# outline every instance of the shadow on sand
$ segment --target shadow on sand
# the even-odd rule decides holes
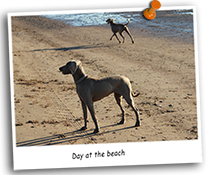
[[[100,43],[98,44],[82,45],[82,46],[66,47],[56,48],[52,48],[40,49],[30,50],[29,52],[44,51],[52,50],[57,51],[64,51],[73,50],[86,49],[101,48],[105,48],[105,47],[109,48],[110,46],[110,48],[114,46],[119,46],[119,44],[108,44]]]
[[[63,134],[59,134],[51,136],[44,137],[35,139],[18,142],[16,144],[17,147],[26,146],[35,146],[54,145],[66,143],[68,144],[71,142],[73,142],[80,139],[90,138],[93,144],[95,143],[93,138],[91,138],[93,136],[102,135],[114,132],[116,132],[129,129],[134,128],[134,126],[130,126],[130,127],[123,128],[110,130],[108,131],[100,132],[96,134],[93,133],[93,130],[88,130],[84,131],[76,130],[78,131],[68,132]],[[102,127],[101,128],[101,129],[111,127],[117,126],[119,124],[113,124],[115,125],[110,125]]]

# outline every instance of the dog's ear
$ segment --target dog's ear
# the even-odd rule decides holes
[[[73,76],[76,72],[78,68],[78,67],[81,63],[81,61],[77,60],[72,60],[70,66],[70,71]]]

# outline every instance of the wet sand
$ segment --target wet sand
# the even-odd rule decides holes
[[[13,61],[14,71],[15,111],[16,133],[16,138],[17,146],[51,145],[64,144],[86,144],[128,142],[183,140],[198,139],[197,126],[195,70],[194,50],[193,35],[187,34],[183,32],[178,32],[170,31],[164,32],[160,29],[152,27],[146,29],[134,26],[128,26],[136,44],[132,44],[130,39],[126,33],[124,35],[126,39],[125,44],[119,44],[115,38],[111,41],[109,39],[112,34],[109,25],[82,27],[77,27],[69,26],[61,22],[37,16],[29,17],[12,17],[12,26]],[[85,131],[77,131],[82,127],[84,122],[82,112],[82,108],[71,75],[62,75],[57,69],[73,58],[81,61],[87,75],[92,77],[99,78],[115,75],[124,75],[130,79],[134,92],[140,92],[140,96],[134,98],[135,103],[140,113],[141,123],[141,127],[134,127],[135,123],[135,114],[123,99],[123,106],[125,109],[126,124],[122,125],[117,125],[121,118],[121,112],[112,94],[98,102],[94,103],[96,114],[101,129],[99,134],[92,134],[94,127],[92,120],[88,112],[88,129]],[[164,16],[165,19],[178,19],[175,14],[170,16]],[[192,17],[188,16],[188,20],[192,20]]]

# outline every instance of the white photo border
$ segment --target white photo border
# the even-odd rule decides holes
[[[201,126],[200,107],[199,69],[198,62],[198,51],[197,28],[197,21],[196,6],[174,6],[172,7],[162,7],[158,10],[170,10],[189,9],[193,9],[194,22],[194,39],[195,55],[196,87],[197,109],[198,135],[198,139],[196,140],[175,141],[149,142],[122,143],[78,145],[47,146],[25,147],[16,147],[15,119],[14,96],[13,69],[12,42],[11,17],[14,16],[40,15],[55,14],[93,13],[100,12],[116,12],[137,11],[141,12],[146,8],[132,8],[88,10],[53,11],[41,12],[8,13],[9,54],[10,58],[10,82],[12,123],[13,143],[13,154],[14,170],[61,168],[90,167],[115,166],[141,165],[156,164],[166,164],[189,163],[198,163],[202,162]],[[113,156],[107,157],[109,156],[95,158],[94,156],[90,157],[90,153],[93,154],[98,151],[107,155],[107,152],[124,151],[126,155],[111,157]],[[78,154],[84,154],[82,160],[72,158],[73,153]]]

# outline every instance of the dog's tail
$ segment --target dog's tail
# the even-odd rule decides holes
[[[138,93],[134,95],[132,91],[132,96],[135,97],[139,96],[141,94],[139,93]]]
[[[125,24],[127,26],[130,22],[129,18],[128,20],[127,18],[128,22],[129,23]]]

